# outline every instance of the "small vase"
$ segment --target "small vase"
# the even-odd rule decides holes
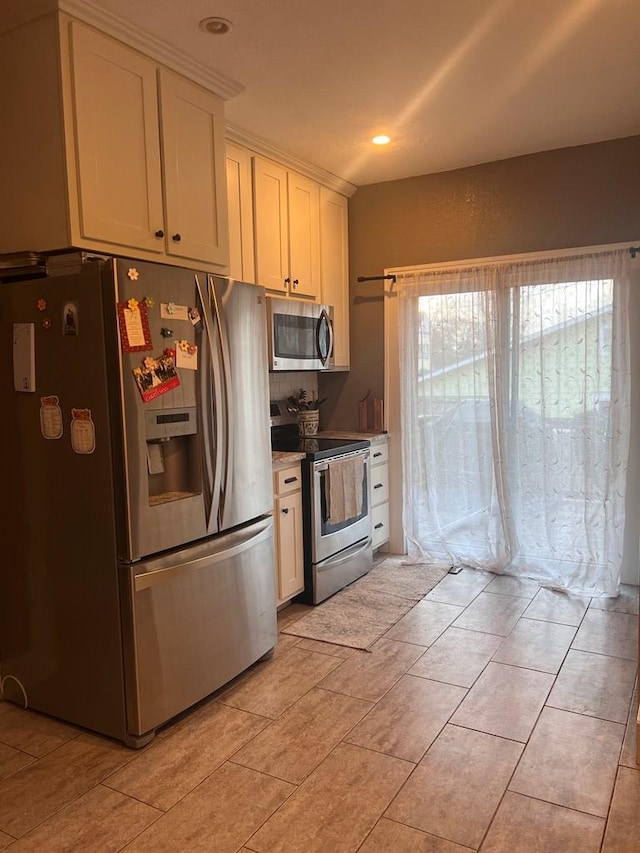
[[[314,436],[318,433],[319,419],[319,410],[298,411],[297,416],[298,434],[303,437]]]

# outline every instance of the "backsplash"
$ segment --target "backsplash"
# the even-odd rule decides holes
[[[296,396],[300,388],[303,388],[306,392],[308,399],[315,399],[318,395],[318,388],[317,373],[309,371],[291,372],[269,373],[269,382],[270,400],[281,400],[285,399],[289,396]]]

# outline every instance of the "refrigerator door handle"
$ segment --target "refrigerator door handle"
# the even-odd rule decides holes
[[[138,592],[200,569],[228,560],[252,548],[272,536],[273,519],[269,517],[263,521],[250,527],[240,537],[237,533],[233,534],[233,545],[185,562],[181,562],[154,570],[134,575],[134,591]]]
[[[203,428],[202,432],[205,466],[209,496],[207,511],[207,532],[212,533],[218,531],[218,517],[222,472],[224,443],[221,439],[222,433],[222,417],[220,400],[214,400],[215,390],[221,388],[219,365],[213,345],[213,331],[209,304],[204,297],[198,275],[194,276],[202,311],[202,321],[206,332],[207,352],[209,360],[208,371],[203,370],[201,377],[201,384],[209,418],[202,418]],[[215,444],[215,454],[211,453]],[[213,420],[213,431],[211,424]]]
[[[201,347],[199,379],[201,446],[202,456],[203,490],[205,501],[205,513],[207,521],[207,528],[211,512],[213,497],[214,463],[212,457],[211,424],[214,417],[211,393],[211,384],[208,380],[211,372],[210,362],[210,345]],[[204,318],[204,305],[197,275],[194,275],[199,302],[198,309]]]
[[[225,475],[221,493],[219,510],[221,525],[224,514],[225,497],[231,492],[233,486],[233,460],[235,459],[233,414],[234,410],[233,390],[230,357],[227,336],[221,319],[222,315],[215,290],[215,280],[210,273],[208,279],[209,295],[214,308],[214,312],[219,331],[222,365],[225,393],[225,429],[224,436],[225,440],[227,464],[225,468]]]

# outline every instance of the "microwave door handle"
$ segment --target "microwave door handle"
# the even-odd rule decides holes
[[[324,308],[321,312],[316,325],[316,349],[318,357],[322,365],[324,366],[330,357],[333,341],[333,333],[329,317]],[[326,325],[328,331],[329,343],[325,354],[323,351],[320,344],[321,338],[321,332],[323,325]]]
[[[207,418],[202,418],[202,438],[204,450],[206,481],[209,496],[207,510],[207,533],[217,532],[222,460],[222,443],[219,439],[221,432],[221,416],[219,403],[214,399],[215,389],[220,387],[218,362],[213,347],[213,330],[209,303],[204,297],[198,276],[194,275],[202,312],[201,316],[205,331],[206,345],[206,365],[209,370],[204,370],[204,364],[201,373],[201,384],[203,388],[203,396],[206,406]],[[215,458],[212,452],[215,445]]]
[[[334,332],[333,323],[330,317],[327,314],[327,323],[329,335],[329,339],[328,354],[327,359],[330,359],[333,354],[334,340]]]
[[[225,498],[230,494],[233,488],[234,430],[233,416],[234,408],[232,379],[228,341],[226,331],[224,327],[215,287],[215,280],[210,273],[208,279],[209,298],[213,307],[214,317],[218,327],[225,398],[224,409],[224,435],[223,447],[225,452],[224,477],[224,482],[221,488],[220,504],[219,511],[221,522],[224,515]]]

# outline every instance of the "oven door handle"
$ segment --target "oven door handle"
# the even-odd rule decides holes
[[[319,462],[314,463],[314,470],[317,472],[322,472],[327,470],[332,463],[359,456],[361,455],[366,465],[370,457],[370,452],[368,448],[364,450],[358,450],[348,453],[334,456]]]
[[[355,556],[371,547],[372,543],[371,537],[368,538],[362,542],[357,543],[341,552],[336,559],[330,558],[322,563],[316,564],[316,570],[318,572],[332,569],[336,566],[349,560]]]

